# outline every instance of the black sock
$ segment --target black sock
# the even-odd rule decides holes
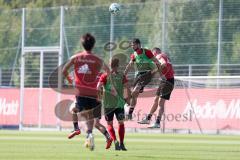
[[[148,114],[147,116],[147,120],[151,120],[152,114]]]
[[[87,130],[87,134],[88,134],[92,133],[92,130]]]
[[[74,130],[79,130],[78,122],[73,122],[74,128]]]
[[[129,110],[129,114],[132,114],[134,110],[134,108],[132,106]]]
[[[104,133],[103,133],[105,137],[107,140],[110,139],[110,136],[107,130],[106,129]]]
[[[157,115],[156,123],[159,124],[160,124],[160,119],[162,119],[158,116]]]
[[[92,131],[93,130],[87,130],[87,134],[86,138],[90,137],[89,136],[90,133],[91,135]]]

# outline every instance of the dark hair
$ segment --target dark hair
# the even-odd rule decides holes
[[[82,45],[86,51],[88,51],[92,50],[93,46],[94,48],[95,41],[95,37],[90,34],[91,33],[87,33],[83,35],[80,40]]]
[[[151,50],[153,51],[157,51],[161,52],[161,49],[157,47],[155,47]]]
[[[138,38],[134,38],[131,42],[137,44],[141,44],[140,40]]]
[[[113,58],[112,60],[111,58],[110,66],[111,64],[111,68],[115,68],[119,66],[119,59],[117,58]]]

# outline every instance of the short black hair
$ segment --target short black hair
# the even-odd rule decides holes
[[[140,40],[138,38],[134,38],[131,42],[137,44],[141,44]]]
[[[119,59],[117,58],[113,58],[113,60],[112,58],[110,64],[112,69],[113,68],[119,67]]]
[[[155,47],[151,50],[153,51],[157,51],[161,52],[161,49],[157,47]]]
[[[83,35],[80,40],[82,45],[86,51],[91,51],[95,44],[95,37],[89,33],[87,33]]]

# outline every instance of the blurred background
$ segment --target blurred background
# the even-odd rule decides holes
[[[240,59],[240,9],[240,2],[233,0],[163,0],[159,1],[122,1],[121,6],[121,10],[118,15],[114,16],[114,23],[112,36],[117,48],[113,52],[113,54],[122,53],[128,56],[133,50],[121,47],[122,42],[130,40],[135,37],[140,38],[143,46],[148,48],[159,47],[165,52],[167,52],[174,66],[175,70],[177,76],[226,76],[239,75]],[[95,35],[97,40],[95,52],[107,61],[109,58],[109,52],[103,48],[110,40],[111,16],[108,10],[109,1],[98,1],[90,2],[82,0],[62,1],[37,1],[18,0],[14,1],[1,1],[0,19],[1,23],[0,28],[0,86],[20,87],[20,58],[22,46],[22,31],[24,31],[24,47],[54,47],[62,45],[63,51],[63,62],[76,52],[82,49],[79,43],[79,37],[84,33],[89,32]],[[39,67],[32,67],[40,64],[40,60],[35,57],[40,55],[31,53],[27,55],[26,74],[26,86],[37,86],[39,78]],[[44,54],[44,60],[43,79],[46,79],[51,69],[57,66],[57,53]],[[63,20],[62,25],[63,43],[60,42],[61,18],[61,10],[60,5],[63,5]],[[24,22],[22,18],[23,14],[21,7],[25,7],[25,17]],[[47,80],[42,84],[47,87]],[[21,23],[25,23],[24,28]]]

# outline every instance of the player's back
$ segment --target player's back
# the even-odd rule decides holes
[[[97,95],[96,88],[98,81],[103,62],[102,60],[92,53],[91,52],[83,51],[84,52],[77,53],[74,57],[74,67],[75,79],[75,83],[77,87],[79,90],[79,95],[81,96],[85,96],[96,97]]]

